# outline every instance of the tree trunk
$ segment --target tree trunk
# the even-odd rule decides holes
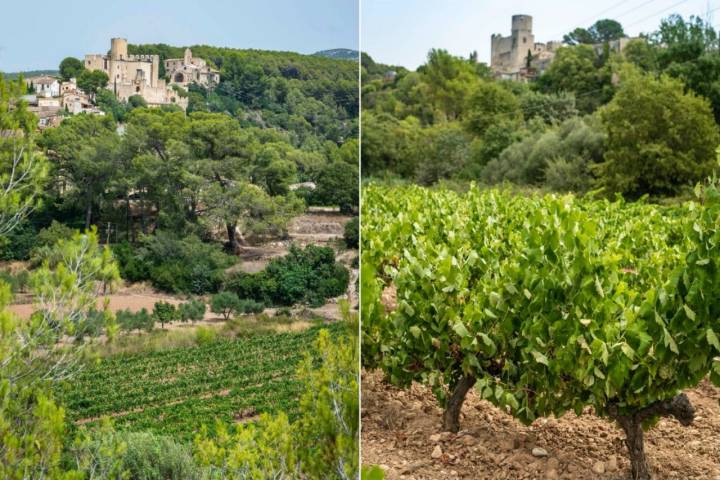
[[[236,225],[234,224],[227,223],[226,226],[228,236],[228,240],[229,250],[234,254],[238,253],[239,245],[237,239]]]
[[[644,450],[644,434],[642,425],[645,420],[656,416],[674,417],[684,426],[690,425],[694,418],[695,410],[684,393],[676,396],[670,400],[656,402],[629,415],[621,415],[617,413],[617,408],[613,406],[608,408],[609,415],[620,424],[626,435],[625,443],[627,447],[631,465],[631,479],[636,480],[650,480],[651,476]]]
[[[460,427],[459,422],[459,418],[464,401],[468,391],[473,387],[476,381],[476,377],[464,376],[453,386],[453,391],[448,401],[443,414],[443,430],[449,431],[454,433],[458,432]]]
[[[144,189],[141,194],[141,200],[140,204],[141,214],[141,230],[143,234],[147,234],[146,209],[145,211],[146,204],[145,206],[145,196]]]
[[[92,217],[92,201],[88,201],[86,208],[85,223],[85,230],[87,230],[90,228]]]
[[[126,224],[126,238],[129,243],[132,240],[131,235],[131,210],[130,203],[129,194],[126,190],[125,196],[126,216],[125,222]]]

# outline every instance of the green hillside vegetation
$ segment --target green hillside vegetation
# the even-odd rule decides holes
[[[608,41],[622,34],[622,26],[614,21],[601,20],[589,30],[577,29],[565,37],[568,44],[560,49],[550,67],[530,83],[495,80],[488,66],[477,62],[474,54],[467,58],[454,57],[442,50],[431,50],[426,63],[413,72],[377,64],[363,54],[363,174],[372,177],[399,177],[423,184],[475,181],[490,185],[505,182],[540,189],[581,192],[598,191],[611,196],[618,193],[633,199],[646,194],[656,198],[684,195],[715,168],[715,150],[720,142],[717,123],[720,118],[720,67],[720,51],[717,32],[700,18],[672,16],[662,21],[656,32],[630,42],[622,53],[594,49],[589,43]],[[398,72],[392,79],[384,75],[390,70]]]
[[[88,89],[97,89],[96,101],[109,115],[69,115],[58,127],[37,131],[38,120],[20,99],[25,85],[0,78],[0,260],[23,260],[26,270],[1,272],[0,279],[0,478],[89,479],[93,478],[194,479],[235,478],[352,478],[358,474],[359,431],[357,322],[345,307],[343,320],[321,328],[305,329],[314,321],[256,315],[270,303],[315,305],[346,291],[350,275],[330,247],[294,248],[259,275],[262,296],[241,298],[227,288],[232,278],[227,274],[241,248],[288,238],[288,222],[312,205],[358,209],[357,74],[349,61],[291,54],[196,47],[195,55],[207,55],[222,70],[223,80],[216,90],[190,89],[192,109],[148,108],[136,98],[123,104],[101,87],[104,79],[82,70],[76,61],[62,60],[63,75],[76,75]],[[158,301],[152,309],[114,311],[98,299],[111,294],[123,282],[143,281],[176,297]],[[204,319],[214,296],[226,298],[227,330]],[[10,309],[15,294],[32,297],[34,313],[23,320]],[[318,190],[294,193],[291,183],[312,180]],[[183,322],[187,330],[172,332],[169,322]],[[281,326],[297,332],[278,334]],[[190,301],[174,306],[180,296]]]

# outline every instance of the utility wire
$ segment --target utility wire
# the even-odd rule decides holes
[[[662,10],[656,12],[650,15],[640,19],[636,21],[625,26],[626,28],[629,27],[639,24],[648,19],[652,18],[680,5],[687,2],[689,0],[682,0]]]
[[[620,14],[615,16],[615,18],[620,18],[630,13],[632,13],[643,7],[652,3],[657,0],[649,0],[647,1],[642,3]]]
[[[590,21],[597,19],[601,16],[610,11],[632,0],[624,0],[615,4],[608,8],[604,9],[604,10],[589,17],[580,22],[577,22],[581,25],[584,25],[589,24]]]
[[[600,19],[600,16],[625,3],[630,0],[626,0],[615,4],[611,7],[606,9],[601,12],[590,17],[583,21],[577,24],[582,27],[583,25],[592,26],[590,21],[594,20],[596,21]],[[648,0],[634,7],[619,14],[611,16],[616,20],[622,17],[656,1],[657,0]],[[563,35],[567,32],[561,32],[556,34],[553,34],[551,38],[556,37],[560,35]]]

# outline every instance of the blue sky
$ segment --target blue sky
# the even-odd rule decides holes
[[[104,53],[109,49],[111,37],[126,37],[130,43],[165,43],[178,46],[197,44],[243,48],[292,51],[307,53],[334,48],[358,48],[358,0],[124,0],[120,1],[76,0],[63,1],[42,0],[33,2],[3,1],[0,34],[0,71],[12,71],[55,68],[65,56],[81,57],[87,53]]]
[[[614,18],[624,24],[626,33],[632,35],[655,30],[661,18],[676,12],[684,16],[695,15],[705,16],[706,11],[716,9],[711,15],[714,19],[713,24],[720,26],[720,0],[595,0],[591,1],[545,0],[387,0],[362,0],[361,25],[362,49],[379,62],[407,67],[413,69],[424,62],[430,48],[444,48],[454,54],[466,56],[474,50],[478,51],[480,61],[489,62],[491,33],[509,34],[512,14],[532,14],[536,41],[561,40],[563,35],[578,26],[588,27],[599,18]]]

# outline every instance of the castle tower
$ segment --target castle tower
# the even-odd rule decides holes
[[[184,52],[184,64],[187,65],[191,64],[192,58],[192,54],[190,48],[186,48]]]
[[[518,14],[520,15],[513,15],[511,22],[511,31],[513,35],[519,34],[526,33],[532,34],[532,16],[528,15]]]
[[[513,67],[519,69],[525,66],[528,53],[528,51],[532,52],[535,43],[532,28],[532,16],[528,15],[513,15],[511,23],[512,50],[511,55],[511,60]]]
[[[126,39],[122,38],[111,38],[111,52],[110,54],[111,60],[128,60],[128,44]]]
[[[152,87],[157,87],[159,78],[159,68],[160,64],[159,63],[160,59],[159,55],[152,55],[152,66],[150,83]]]

